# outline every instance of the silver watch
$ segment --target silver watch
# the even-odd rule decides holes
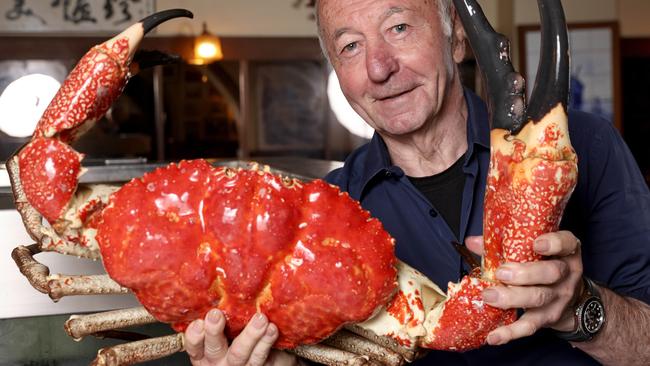
[[[563,332],[556,331],[555,334],[562,339],[573,342],[579,342],[590,341],[602,329],[606,319],[605,314],[605,309],[599,292],[596,285],[589,279],[583,277],[585,289],[585,294],[577,303],[574,314],[576,327],[575,331]]]

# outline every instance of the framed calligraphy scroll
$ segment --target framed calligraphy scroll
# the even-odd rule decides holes
[[[620,60],[618,24],[614,22],[600,22],[598,23],[580,23],[568,24],[570,50],[571,54],[570,93],[569,108],[594,113],[610,121],[621,131],[620,76]],[[527,95],[531,94],[540,54],[540,26],[520,26],[519,31],[520,53],[521,68],[527,81]]]
[[[15,0],[2,0],[0,4],[0,32],[16,32],[32,33],[37,32],[60,33],[86,31],[95,33],[100,32],[111,32],[120,31],[127,26],[150,14],[155,11],[155,0]]]

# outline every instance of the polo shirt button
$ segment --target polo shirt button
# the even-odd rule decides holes
[[[438,214],[436,210],[432,208],[432,209],[429,210],[429,212],[430,216],[435,218],[436,216],[437,218]]]
[[[390,171],[386,171],[385,174],[385,176],[390,178],[392,176],[392,172]]]

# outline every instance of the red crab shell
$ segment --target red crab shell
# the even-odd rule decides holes
[[[257,310],[265,313],[279,328],[280,336],[275,346],[281,348],[316,342],[326,337],[346,323],[365,320],[390,299],[396,287],[396,275],[393,239],[383,229],[379,221],[373,218],[346,194],[320,180],[308,183],[292,182],[259,170],[234,170],[212,167],[202,159],[172,164],[131,181],[113,195],[98,227],[97,236],[106,270],[113,279],[132,290],[144,306],[159,320],[170,323],[180,332],[191,320],[202,317],[214,305],[223,310],[228,320],[227,332],[230,337],[237,335]]]

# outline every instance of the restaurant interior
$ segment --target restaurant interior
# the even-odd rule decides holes
[[[56,303],[31,288],[10,258],[12,248],[31,243],[15,209],[4,162],[29,139],[40,115],[83,53],[147,14],[163,9],[184,8],[193,11],[194,19],[177,19],[161,25],[144,39],[141,49],[164,51],[179,56],[174,63],[143,69],[131,77],[123,92],[104,117],[73,146],[85,155],[83,163],[88,169],[83,182],[123,182],[169,162],[203,157],[216,165],[242,166],[252,161],[269,165],[274,171],[304,179],[320,178],[341,165],[351,151],[369,141],[373,132],[346,103],[328,61],[323,57],[317,36],[313,1],[303,0],[80,0],[74,1],[0,0],[0,232],[3,238],[0,247],[0,365],[87,365],[95,356],[97,349],[119,342],[89,337],[77,343],[65,334],[62,325],[70,314],[113,309],[132,305],[136,301],[128,295],[64,299]],[[649,185],[650,181],[650,123],[647,116],[650,86],[650,2],[643,0],[563,0],[572,45],[572,107],[600,114],[617,128],[628,145]],[[510,39],[513,62],[532,86],[539,55],[539,19],[535,0],[480,0],[481,5],[495,28]],[[53,256],[44,258],[53,272],[102,273],[101,264],[89,260],[63,259]],[[485,98],[481,74],[471,54],[460,66],[464,85]],[[166,324],[144,326],[140,331],[152,335],[170,333]],[[178,354],[151,364],[187,364],[186,355]]]

